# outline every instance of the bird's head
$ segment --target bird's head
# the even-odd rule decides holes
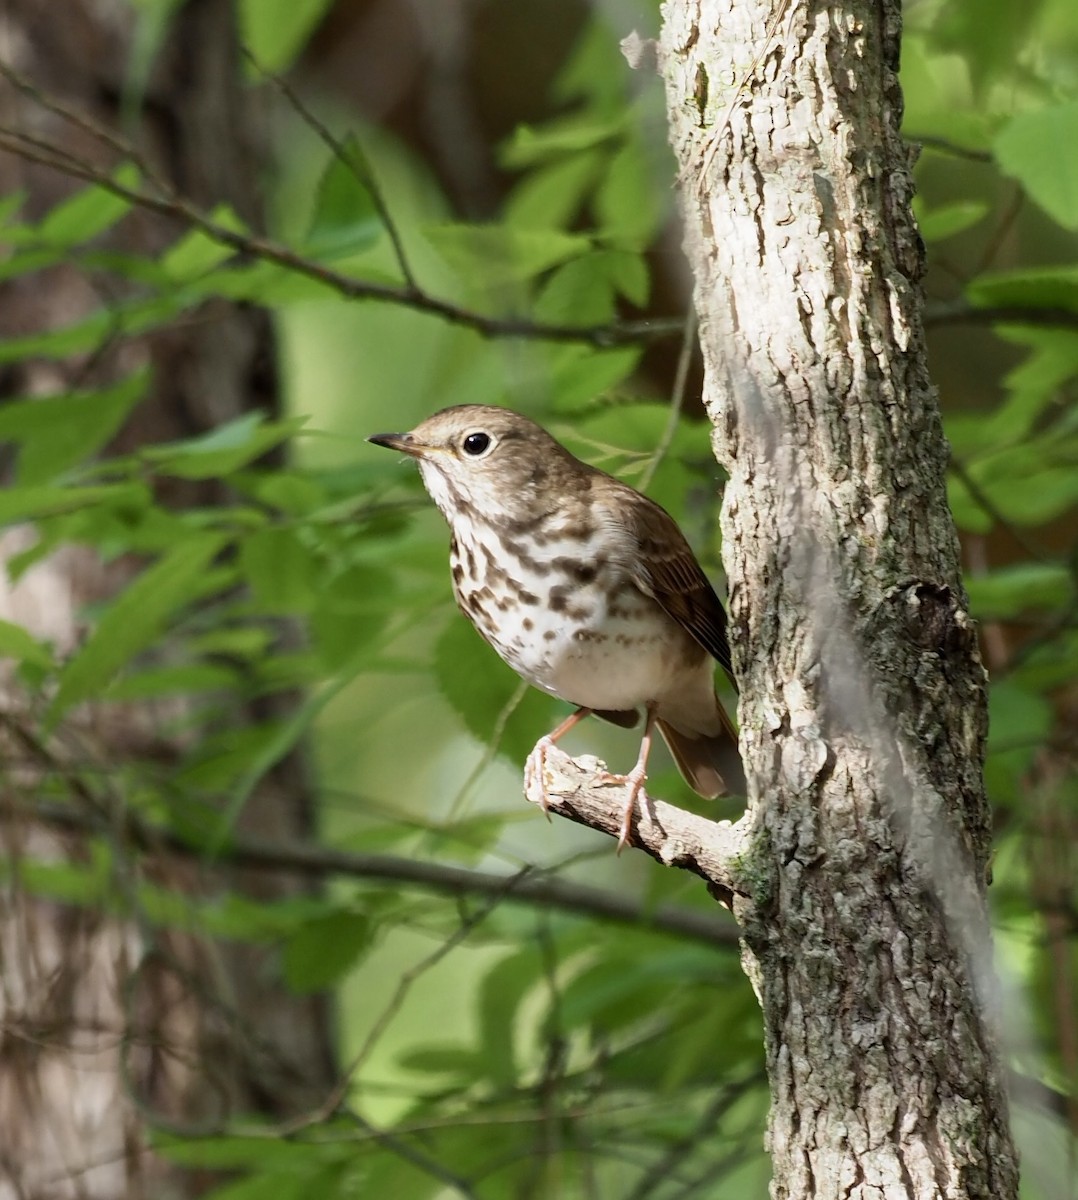
[[[523,515],[537,515],[547,507],[547,501],[564,494],[569,475],[587,469],[542,428],[513,410],[487,405],[464,405],[438,411],[407,433],[377,434],[366,439],[374,444],[399,451],[417,460],[426,489],[450,523],[471,513],[486,516],[496,514],[518,519]]]

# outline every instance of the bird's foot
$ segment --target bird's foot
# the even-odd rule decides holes
[[[539,739],[524,764],[524,794],[530,800],[534,795],[536,802],[550,821],[550,800],[545,778],[546,754],[555,744],[554,740],[548,735]]]
[[[600,777],[600,782],[627,786],[628,794],[620,826],[616,851],[618,855],[630,843],[632,818],[635,810],[638,798],[646,803],[649,799],[644,788],[647,777],[644,763],[639,763],[627,774],[619,774],[604,772]]]

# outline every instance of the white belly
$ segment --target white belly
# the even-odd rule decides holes
[[[450,556],[458,604],[502,658],[532,685],[581,707],[623,711],[674,695],[684,686],[687,667],[702,666],[707,657],[684,630],[653,601],[638,590],[614,564],[604,563],[590,581],[575,577],[552,561],[536,572],[515,570],[513,579],[497,569],[499,547],[480,539],[468,545],[460,544]],[[588,561],[577,544],[574,557]],[[558,560],[556,545],[546,557]],[[710,667],[703,668],[710,680]]]
[[[577,613],[588,613],[583,619],[554,611],[540,603],[534,616],[528,614],[535,626],[526,636],[517,633],[506,646],[495,646],[511,665],[532,684],[575,704],[597,709],[625,709],[637,707],[666,694],[673,686],[681,658],[679,638],[672,638],[670,623],[645,596],[620,594],[611,600],[603,588],[594,585],[574,591],[571,607]]]

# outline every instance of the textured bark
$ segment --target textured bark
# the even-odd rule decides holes
[[[208,1129],[237,1111],[290,1116],[323,1100],[334,1079],[327,1016],[320,1001],[294,998],[282,985],[265,953],[208,945],[202,939],[49,904],[9,886],[0,897],[0,1142],[0,1199],[198,1194],[208,1183],[163,1163],[147,1151],[147,1132],[156,1122]],[[29,360],[5,369],[0,384],[3,394],[23,396],[104,383],[145,364],[153,368],[154,385],[119,438],[119,449],[203,432],[252,408],[276,409],[277,397],[271,324],[265,313],[213,303],[174,329],[138,339],[119,339],[76,361]],[[194,0],[179,7],[150,77],[135,136],[155,168],[201,205],[227,203],[258,227],[260,119],[251,94],[244,89],[232,5],[222,0]],[[46,749],[33,740],[34,719],[12,678],[0,680],[0,754],[5,765],[0,830],[4,855],[84,861],[84,839],[61,836],[33,822],[35,791],[66,786],[79,801],[79,770],[89,762],[95,802],[123,809],[130,764],[148,760],[164,775],[185,745],[207,732],[189,728],[181,705],[87,708]],[[7,0],[0,23],[4,62],[77,112],[132,133],[122,116],[134,13],[122,0],[65,0],[62,14],[38,0]],[[0,614],[68,652],[79,643],[82,605],[112,594],[132,576],[132,563],[102,564],[87,551],[69,547],[37,564],[13,588],[0,583]],[[118,296],[116,280],[85,273],[75,263],[4,284],[0,336],[9,337],[71,323]],[[146,853],[138,869],[127,866],[121,839],[114,884],[127,901],[137,879],[213,891],[241,889],[249,896],[280,897],[307,886],[285,875],[215,871],[160,853]],[[251,798],[243,822],[285,840],[310,833],[309,790],[299,757],[280,765]],[[107,169],[113,162],[109,148],[6,83],[0,91],[3,122],[63,145]],[[9,156],[0,156],[0,191],[26,191],[28,214],[37,216],[73,189],[64,177]],[[138,212],[110,234],[112,246],[154,256],[183,231]],[[169,503],[212,503],[219,495],[213,483],[161,485]],[[15,530],[0,545],[4,559],[26,546],[28,536]],[[255,714],[237,703],[231,717],[238,731],[277,701]]]
[[[776,1198],[1014,1197],[1017,1172],[995,1039],[985,887],[990,825],[981,776],[986,720],[984,674],[960,579],[956,537],[944,494],[947,450],[927,366],[921,321],[923,249],[908,208],[913,184],[899,126],[899,0],[791,3],[787,13],[755,0],[667,0],[660,48],[706,367],[705,401],[714,423],[716,454],[729,471],[723,523],[735,662],[740,677],[742,745],[751,785],[752,846],[740,865],[746,896],[734,902],[744,933],[745,963],[763,1008],[773,1100],[769,1134]]]
[[[744,819],[736,824],[714,821],[650,797],[636,802],[631,823],[630,845],[642,850],[664,865],[688,871],[706,880],[713,895],[729,907],[747,885],[743,878],[741,858],[748,844],[748,823]],[[525,793],[527,799],[547,811],[616,838],[620,836],[628,791],[627,784],[612,781],[596,783],[609,773],[606,764],[590,755],[572,759],[556,746],[547,749],[544,770],[545,791],[540,789],[536,779]]]

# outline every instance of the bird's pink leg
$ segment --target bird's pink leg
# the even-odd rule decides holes
[[[638,797],[647,798],[644,788],[647,776],[646,771],[647,762],[650,752],[657,707],[656,703],[648,703],[646,711],[646,721],[637,762],[628,774],[623,775],[606,772],[601,778],[602,782],[610,782],[628,785],[628,795],[620,828],[616,853],[620,855],[623,848],[629,844],[632,819]]]
[[[540,798],[538,803],[549,819],[549,799],[545,782],[545,762],[546,752],[565,734],[585,717],[591,714],[592,709],[581,707],[568,717],[551,733],[539,739],[526,761],[524,768],[524,789],[526,797],[530,795],[534,787],[538,786]]]

